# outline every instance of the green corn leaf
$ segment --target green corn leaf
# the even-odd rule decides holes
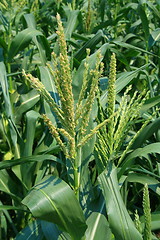
[[[77,19],[80,12],[79,10],[71,10],[68,6],[64,6],[63,8],[67,16],[67,21],[66,26],[64,30],[65,32],[65,36],[66,40],[70,40],[71,37],[73,32],[75,29],[78,23]]]
[[[17,193],[19,189],[20,184],[18,185],[17,186],[18,182],[13,181],[11,177],[6,170],[0,170],[0,191],[4,192],[8,194],[14,199],[19,202],[21,201],[21,199],[18,193]]]
[[[0,62],[0,82],[2,90],[4,100],[5,104],[5,108],[6,114],[9,119],[10,116],[10,118],[12,117],[13,119],[12,109],[9,93],[9,89],[7,77],[6,68],[4,63],[2,62]]]
[[[150,7],[148,8],[152,9],[153,13],[153,17],[154,15],[160,19],[159,8],[158,7],[160,4],[159,0],[157,2],[156,0],[157,6],[154,2],[150,1],[146,1],[146,4]]]
[[[0,205],[0,209],[1,211],[4,210],[11,210],[22,211],[30,213],[28,212],[30,211],[21,207],[12,206],[6,205]]]
[[[149,185],[158,185],[159,183],[159,181],[152,177],[141,173],[142,174],[138,173],[129,173],[127,177],[127,181],[132,182],[137,182],[143,184],[147,183]]]
[[[16,54],[20,51],[24,50],[29,44],[33,38],[33,37],[38,36],[43,36],[43,35],[40,31],[36,30],[33,28],[26,28],[26,29],[18,33],[12,41],[9,49],[8,56],[8,61],[11,62],[11,61]]]
[[[147,111],[149,109],[155,106],[160,103],[160,96],[158,96],[151,98],[147,99],[143,106],[142,105],[141,112],[143,113]]]
[[[32,110],[26,113],[26,134],[25,145],[23,151],[23,157],[31,156],[32,154],[34,139],[36,127],[36,122],[37,120],[40,116],[40,114]]]
[[[19,132],[15,124],[14,117],[12,109],[12,104],[10,98],[8,82],[7,77],[6,70],[5,66],[3,62],[0,62],[0,82],[2,89],[3,97],[4,99],[5,111],[9,125],[9,129],[11,137],[11,139],[15,149],[14,148],[15,153],[15,157],[19,157],[20,155],[18,145],[18,139],[20,143],[23,140],[21,140]]]
[[[108,216],[108,219],[111,230],[112,231],[114,235],[116,240],[142,240],[142,236],[141,235],[135,227],[135,226],[128,213],[121,196],[120,194],[119,187],[117,179],[117,175],[116,168],[114,168],[108,171],[103,172],[99,175],[98,179],[105,199],[107,212]]]
[[[155,133],[157,133],[160,128],[160,118],[157,118],[157,119],[144,128],[141,133],[135,140],[135,141],[132,146],[133,149],[135,149],[141,146],[142,146],[143,143],[148,139]]]
[[[143,3],[141,1],[138,7],[138,12],[141,19],[142,26],[144,31],[146,43],[148,41],[149,33],[149,22],[145,11],[145,7]]]
[[[136,69],[136,70],[129,72],[125,72],[120,75],[117,79],[116,84],[116,93],[118,93],[125,87],[135,78],[137,77],[140,72],[148,66],[150,65],[148,64],[146,64],[141,67]]]
[[[32,213],[34,217],[57,224],[61,229],[70,234],[72,238],[77,240],[82,239],[83,236],[87,227],[85,221],[82,210],[76,198],[74,193],[67,184],[59,178],[52,176],[47,176],[38,184],[32,188],[32,189],[22,202],[25,205],[29,208]]]
[[[156,28],[158,29],[153,30],[150,35],[149,38],[148,42],[149,48],[150,48],[155,45],[156,42],[160,41],[160,28]]]
[[[61,231],[56,224],[50,223],[52,222],[41,221],[41,227],[46,240],[51,240],[49,239],[56,240],[71,240],[71,236],[68,233],[64,232]]]
[[[23,147],[22,154],[23,157],[32,156],[33,147],[35,134],[36,126],[36,122],[40,115],[36,112],[32,110],[26,113],[26,130],[25,143]],[[31,162],[27,163],[20,165],[20,169],[22,177],[23,182],[29,189],[32,185],[32,183],[34,174],[36,174],[35,169],[35,163]]]
[[[119,178],[124,173],[127,168],[131,167],[133,163],[133,159],[135,159],[137,157],[144,157],[148,155],[146,154],[156,153],[160,153],[160,144],[158,141],[157,143],[153,143],[146,146],[142,148],[139,148],[135,150],[127,156],[123,162],[120,170],[118,174]]]
[[[123,42],[119,41],[114,41],[112,42],[119,46],[129,49],[133,49],[139,52],[141,52],[145,53],[149,55],[155,56],[159,58],[160,57],[156,55],[151,52],[147,51],[142,48],[137,47],[133,45]]]
[[[33,13],[28,13],[30,14],[24,14],[24,18],[26,22],[28,28],[32,28],[36,29],[36,23],[35,18]]]
[[[56,89],[54,81],[52,75],[50,73],[49,69],[46,67],[40,66],[39,68],[40,72],[41,80],[47,90],[48,91],[49,91],[54,100],[58,105],[59,103],[59,98],[57,93],[57,89]]]
[[[50,47],[48,43],[48,41],[43,34],[42,36],[40,35],[35,35],[37,36],[33,36],[32,41],[34,42],[38,49],[40,55],[41,63],[43,63],[44,66],[46,62],[46,54],[49,59],[50,57]],[[33,13],[29,13],[31,14],[25,14],[24,17],[27,24],[28,29],[29,28],[32,28],[36,30],[37,32],[36,27],[36,23],[35,18]]]
[[[8,212],[6,208],[5,210],[5,207],[0,200],[0,208],[4,208],[2,210],[3,214],[0,215],[4,217],[2,218],[1,216],[1,229],[6,226],[6,236],[7,234],[7,225],[8,225],[7,223],[9,223],[9,227],[12,228],[13,231],[16,235],[18,232],[11,217],[10,216],[9,212]],[[7,222],[6,221],[7,219]]]
[[[2,47],[6,52],[7,48],[7,45],[5,41],[1,38],[0,39],[0,47]]]
[[[86,54],[86,49],[88,48],[90,49],[95,48],[96,44],[98,44],[102,39],[103,34],[102,30],[99,30],[95,35],[94,37],[89,40],[75,53],[74,58],[79,61],[81,61],[84,57]]]
[[[42,240],[44,239],[44,235],[42,230],[41,227],[41,221],[37,220],[35,221],[34,221],[22,230],[15,238],[15,240]]]
[[[59,159],[52,155],[46,154],[44,155],[35,155],[28,157],[24,157],[17,159],[11,160],[7,160],[0,162],[0,169],[4,169],[11,168],[11,167],[26,163],[33,162],[37,162],[46,161],[46,160],[58,162],[62,164],[64,163]]]
[[[59,105],[59,98],[56,87],[55,86],[53,78],[48,68],[43,66],[40,66],[39,68],[40,72],[40,76],[41,80],[45,87],[46,88],[53,98],[56,104]],[[43,102],[46,115],[50,118],[51,121],[56,124],[54,115],[49,105],[46,101]]]
[[[22,114],[23,114],[30,109],[38,102],[40,98],[39,94],[37,94],[37,91],[33,89],[33,90],[30,91],[26,94],[21,94],[20,97],[20,102],[21,102],[19,106],[15,108],[15,119],[16,123],[19,123],[20,119],[21,121]]]
[[[100,240],[98,239],[105,240],[109,240],[113,239],[112,236],[111,229],[110,231],[109,225],[106,218],[103,214],[97,212],[93,212],[89,217],[86,222],[88,226],[87,230],[85,235],[87,240]]]
[[[160,195],[160,182],[153,177],[149,176],[147,175],[149,174],[137,173],[129,173],[127,177],[127,181],[130,182],[135,182],[140,183],[144,185],[144,184],[148,184],[148,187],[153,190],[153,191],[159,195]]]

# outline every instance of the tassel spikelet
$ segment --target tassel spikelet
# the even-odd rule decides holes
[[[88,143],[88,140],[92,138],[94,134],[96,134],[99,130],[101,128],[108,123],[112,121],[112,117],[114,116],[109,117],[111,118],[105,120],[101,123],[97,125],[94,129],[91,130],[91,132],[81,139],[82,140],[78,143],[77,147],[82,147],[87,141]]]
[[[62,23],[60,19],[60,15],[58,14],[57,13],[57,18],[58,28],[57,33],[58,37],[58,41],[60,50],[59,61],[60,66],[59,71],[60,77],[59,86],[63,95],[63,106],[62,108],[66,118],[66,123],[70,126],[71,132],[70,132],[73,137],[75,134],[75,130],[74,111],[74,102],[72,90],[72,77],[71,72],[70,65],[67,53],[67,47],[65,39],[64,32],[62,25]],[[57,68],[55,69],[58,69],[58,65]]]
[[[125,139],[126,136],[130,128],[130,126],[133,120],[137,118],[139,116],[140,110],[145,101],[148,97],[148,93],[144,95],[144,92],[138,95],[138,92],[135,92],[133,96],[128,103],[128,97],[126,93],[124,95],[120,104],[119,109],[117,113],[117,117],[114,126],[115,128],[118,122],[117,130],[114,134],[114,141],[113,148],[115,151],[115,149],[119,150],[121,146],[122,140]],[[128,93],[128,88],[127,91]]]
[[[73,159],[75,159],[76,154],[75,145],[75,138],[71,136],[70,135],[68,132],[61,128],[58,128],[58,132],[60,133],[67,138],[68,142],[67,144],[68,146],[68,151],[69,153],[68,158]]]
[[[50,94],[46,89],[44,85],[40,82],[38,78],[33,77],[31,74],[26,74],[23,70],[23,75],[27,81],[29,81],[32,87],[36,89],[43,97],[53,110],[54,111],[61,122],[64,122],[64,114],[63,112],[59,107],[53,100],[53,99]]]
[[[53,51],[52,53],[52,60],[54,68],[54,71],[52,68],[50,64],[48,63],[46,64],[49,69],[50,72],[54,79],[54,82],[58,93],[61,100],[61,106],[63,110],[65,103],[65,101],[62,90],[60,86],[60,80],[61,82],[60,76],[60,72],[57,66],[58,66],[58,62],[56,54]]]
[[[54,138],[55,138],[61,149],[67,157],[69,156],[68,151],[66,147],[62,141],[59,134],[58,130],[52,123],[48,117],[44,114],[42,116],[44,120],[44,121],[47,125],[50,131],[50,132]]]
[[[77,120],[81,117],[82,113],[82,101],[85,99],[86,91],[88,84],[89,69],[89,65],[88,60],[89,62],[90,49],[88,49],[86,50],[87,54],[86,61],[84,64],[85,69],[84,70],[83,77],[83,81],[81,89],[79,96],[77,105],[76,106],[75,118],[77,124],[78,122]]]
[[[92,107],[98,88],[98,83],[102,73],[103,69],[103,65],[101,62],[102,57],[99,51],[97,54],[97,58],[94,69],[89,70],[89,56],[91,50],[87,49],[87,54],[86,61],[84,64],[85,67],[83,75],[83,81],[81,90],[79,96],[78,102],[74,112],[74,101],[72,89],[72,76],[71,72],[70,65],[67,53],[67,47],[65,39],[63,27],[60,18],[59,14],[57,14],[57,18],[58,28],[57,32],[58,38],[58,43],[60,51],[59,57],[53,51],[52,56],[52,63],[47,63],[47,66],[50,72],[53,77],[58,94],[60,98],[60,106],[55,103],[54,100],[41,82],[30,74],[26,74],[23,70],[24,77],[30,82],[31,86],[37,90],[40,94],[47,102],[53,110],[57,116],[63,128],[56,128],[46,115],[43,115],[44,121],[48,126],[53,136],[57,141],[67,158],[74,159],[76,158],[76,147],[80,148],[90,139],[91,139],[101,126],[103,126],[109,121],[106,120],[93,129],[88,135],[85,135],[86,129],[88,125],[90,115]],[[65,146],[61,139],[62,134],[66,138],[67,142]],[[78,133],[78,139],[76,136],[76,130],[75,130],[77,126],[79,126]],[[91,82],[90,88],[89,86],[89,82]],[[89,90],[87,94],[87,89]]]
[[[128,144],[126,148],[123,152],[121,156],[118,161],[118,165],[120,165],[120,164],[124,158],[130,148],[134,142],[137,137],[139,136],[142,131],[148,124],[153,118],[157,112],[156,112],[152,115],[144,122],[139,130],[138,132],[137,130],[137,132]]]
[[[92,81],[90,88],[90,90],[87,97],[86,101],[83,106],[82,117],[81,115],[82,119],[81,125],[79,131],[79,138],[81,139],[84,135],[86,131],[87,125],[88,127],[89,118],[91,111],[92,107],[98,87],[99,78],[101,77],[103,69],[103,64],[101,62],[101,56],[100,52],[98,52],[97,57],[96,66],[95,64],[95,69],[91,69],[90,72],[91,77]]]
[[[116,58],[114,52],[111,57],[110,65],[110,69],[108,85],[108,95],[107,99],[108,105],[107,109],[108,119],[115,111],[115,101],[116,93],[115,89],[116,73]],[[108,142],[110,150],[110,152],[112,152],[113,138],[113,133],[114,129],[113,127],[114,123],[113,121],[108,124]]]
[[[142,233],[142,229],[141,224],[138,213],[137,209],[136,208],[135,214],[135,218],[134,222],[137,230],[141,233]]]
[[[107,110],[108,116],[110,116],[114,113],[115,109],[115,101],[116,93],[115,89],[116,73],[116,58],[114,52],[111,57],[110,66],[109,80],[108,83],[108,105]]]
[[[145,184],[143,192],[143,205],[144,217],[144,221],[145,225],[144,226],[144,240],[150,240],[152,239],[151,234],[151,215],[150,202],[149,195],[148,186],[149,185]]]
[[[108,105],[107,112],[108,118],[112,117],[111,121],[108,122],[106,129],[100,129],[97,135],[97,141],[95,149],[95,153],[100,156],[100,159],[105,159],[99,161],[101,165],[103,162],[103,167],[101,166],[100,172],[106,168],[109,161],[118,158],[118,167],[128,151],[137,137],[145,127],[149,123],[153,117],[153,115],[148,118],[143,124],[139,130],[129,142],[125,147],[124,143],[127,137],[128,133],[132,128],[132,126],[139,117],[142,106],[150,94],[144,90],[142,93],[135,92],[131,98],[128,94],[132,87],[133,86],[129,86],[126,90],[119,104],[119,108],[115,110],[115,99],[116,93],[115,89],[116,75],[116,59],[114,53],[111,58],[110,67],[109,79],[108,84]],[[123,145],[124,150],[119,158],[119,151],[121,150]],[[102,121],[104,113],[101,110],[100,118]]]

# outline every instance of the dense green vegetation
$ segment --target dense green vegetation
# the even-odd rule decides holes
[[[0,239],[5,240],[52,240],[77,240],[81,239],[92,240],[153,240],[160,239],[160,117],[159,109],[160,97],[160,1],[92,0],[0,0],[0,98],[1,102],[0,131]]]

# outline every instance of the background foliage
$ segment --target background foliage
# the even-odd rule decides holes
[[[75,0],[71,1],[55,0],[1,0],[0,7],[0,95],[1,103],[0,134],[0,239],[56,239],[95,239],[124,239],[159,239],[160,235],[160,139],[160,116],[158,107],[160,102],[160,1],[136,1]],[[77,124],[72,137],[75,142],[75,160],[73,154],[68,157],[64,149],[73,150],[70,138],[68,127],[74,120],[70,121],[70,115],[64,114],[64,123],[59,119],[51,107],[53,103],[64,111],[67,106],[62,100],[53,72],[57,68],[61,77],[65,78],[64,65],[59,62],[55,66],[53,51],[58,62],[62,53],[63,57],[67,55],[69,72],[71,81],[70,85],[73,96],[72,103],[72,110],[80,103],[77,113]],[[22,74],[22,70],[34,77],[39,79],[51,96],[51,103],[46,101],[43,94],[32,87],[27,78]],[[67,52],[63,53],[62,44],[57,36],[57,12],[60,15],[64,30]],[[51,134],[41,115],[45,113],[58,132],[60,140]],[[61,84],[62,96],[67,93]],[[99,63],[97,57],[100,50]],[[103,61],[103,73],[101,66]]]

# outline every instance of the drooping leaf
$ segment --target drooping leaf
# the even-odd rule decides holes
[[[0,209],[1,211],[4,210],[14,210],[28,212],[29,214],[29,210],[19,207],[6,205],[0,205]]]
[[[67,232],[71,235],[73,239],[78,239],[76,240],[82,239],[83,236],[87,227],[85,221],[82,210],[76,198],[74,193],[67,184],[59,178],[52,176],[46,176],[39,184],[35,185],[29,193],[22,202],[24,204],[29,208],[32,213],[34,217],[57,224],[62,230]]]
[[[28,29],[29,28],[32,28],[36,29],[36,23],[35,18],[33,13],[28,13],[30,14],[24,14],[24,18],[27,24]]]
[[[32,155],[34,139],[36,127],[36,122],[38,118],[39,117],[40,117],[39,113],[36,112],[32,110],[26,113],[26,135],[25,144],[23,152],[23,156],[26,157],[26,156],[30,156]]]
[[[3,229],[5,226],[6,230],[6,234],[5,234],[7,237],[7,228],[9,223],[9,226],[13,231],[16,235],[18,232],[12,219],[8,211],[7,210],[6,208],[5,210],[5,204],[4,206],[0,200],[0,207],[2,210],[3,214],[1,214],[2,218],[1,216],[1,231],[5,230]],[[3,236],[2,234],[1,236]],[[3,240],[3,237],[2,238]]]
[[[127,156],[123,162],[120,170],[118,174],[120,178],[120,176],[124,173],[126,169],[132,165],[132,161],[137,157],[143,157],[147,156],[147,154],[155,153],[159,153],[160,155],[160,144],[158,141],[157,143],[153,143],[146,146],[142,148],[139,148],[135,150]]]
[[[133,49],[139,52],[147,53],[149,55],[157,56],[151,52],[148,51],[142,48],[137,47],[133,45],[119,41],[115,40],[117,41],[112,41],[117,45],[125,48],[132,49]]]
[[[147,99],[143,106],[142,105],[141,111],[142,113],[147,111],[149,109],[155,106],[160,103],[160,96],[158,96],[151,98]]]
[[[20,99],[21,104],[17,107],[15,109],[15,115],[16,123],[18,123],[19,122],[21,118],[23,113],[24,113],[28,110],[32,108],[39,100],[40,97],[36,90],[34,90],[34,89],[30,91],[26,94],[21,94]]]
[[[39,116],[40,116],[39,113],[36,112],[32,110],[26,113],[26,128],[25,144],[22,151],[22,154],[21,154],[23,157],[32,156],[34,140],[36,128],[36,122]],[[35,162],[29,162],[21,165],[20,166],[20,170],[22,178],[23,183],[29,188],[31,187],[33,182],[34,176],[36,174],[35,169],[36,167]],[[37,169],[38,171],[38,168]]]
[[[8,61],[11,62],[12,58],[20,51],[21,51],[27,47],[31,41],[33,37],[38,36],[43,36],[43,34],[39,31],[33,28],[26,28],[26,29],[18,33],[12,41],[10,47],[8,55]]]
[[[159,195],[160,195],[160,182],[153,177],[146,175],[148,174],[136,173],[129,173],[127,177],[127,181],[130,182],[136,182],[140,183],[144,185],[147,183],[149,188],[153,190],[153,191]]]
[[[0,162],[0,169],[5,169],[10,168],[17,165],[23,164],[29,162],[37,162],[44,161],[48,160],[58,162],[62,164],[64,163],[59,159],[52,155],[47,154],[45,155],[35,155],[28,157],[24,157],[17,159],[11,160],[7,160]]]
[[[157,133],[160,128],[160,118],[157,118],[157,119],[148,125],[143,129],[141,133],[135,140],[132,146],[133,150],[134,149],[141,147],[144,142],[148,139],[155,133]]]

